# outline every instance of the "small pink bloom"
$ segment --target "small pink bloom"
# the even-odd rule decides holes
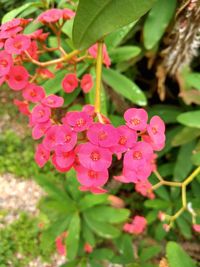
[[[32,132],[32,136],[34,140],[37,140],[41,138],[51,126],[51,124],[50,119],[49,121],[41,123],[36,124],[33,129]]]
[[[146,162],[147,163],[140,163],[135,166],[131,169],[126,167],[123,168],[123,174],[126,178],[126,182],[130,182],[137,183],[142,181],[142,182],[147,180],[147,179],[150,175],[152,170],[151,165]],[[145,169],[144,167],[145,165]]]
[[[107,68],[111,65],[111,61],[108,54],[107,49],[105,43],[103,46],[103,62],[106,66]],[[90,55],[94,58],[97,58],[97,52],[98,48],[97,44],[95,44],[89,48],[88,51]]]
[[[199,233],[200,233],[200,224],[194,224],[193,226],[193,230]]]
[[[140,193],[142,195],[151,199],[154,199],[155,197],[155,196],[152,190],[152,186],[150,182],[147,180],[145,181],[141,181],[137,183],[136,182],[135,188],[136,192]]]
[[[73,127],[73,130],[77,132],[81,132],[87,130],[89,126],[90,126],[92,122],[92,118],[85,112],[81,111],[82,112],[74,111],[72,112],[68,112],[64,118],[62,120],[63,123],[65,124],[65,123]]]
[[[36,72],[44,79],[50,79],[55,77],[55,76],[52,72],[47,69],[42,68],[38,68],[37,70],[36,68]]]
[[[77,133],[71,130],[71,129],[68,125],[64,125],[60,127],[58,132],[57,133],[57,138],[58,146],[57,148],[56,146],[57,152],[58,152],[60,148],[59,147],[62,146],[61,150],[67,152],[71,151],[75,146],[77,142]]]
[[[90,74],[86,74],[82,77],[81,82],[81,88],[83,89],[84,93],[88,93],[92,88],[93,87],[93,83],[92,76]]]
[[[62,86],[64,90],[66,93],[70,93],[74,91],[78,86],[78,80],[76,74],[72,73],[70,73],[66,75],[62,81]]]
[[[166,214],[161,211],[160,210],[158,214],[158,218],[161,222],[165,221],[166,217]]]
[[[63,168],[62,168],[58,165],[56,159],[57,161],[57,158],[55,154],[55,152],[52,156],[52,163],[56,169],[58,171],[62,173],[64,173],[68,172],[71,168],[72,166],[67,167]]]
[[[126,151],[130,148],[132,148],[137,141],[137,135],[136,131],[133,130],[124,125],[117,127],[118,133],[118,141],[116,146],[114,147],[113,148],[113,152],[120,153],[122,153]]]
[[[37,55],[38,47],[37,42],[33,41],[32,41],[28,49],[27,50],[27,51],[32,58],[36,60],[38,60],[38,53]],[[24,60],[24,56],[26,59],[26,55],[24,54],[22,54]]]
[[[13,64],[12,56],[7,53],[7,52],[3,50],[4,51],[0,51],[0,77],[3,76],[4,76],[9,73],[10,69]]]
[[[89,254],[93,252],[93,248],[89,243],[85,243],[84,246],[84,251]]]
[[[75,12],[69,9],[66,8],[62,10],[63,18],[65,20],[69,20],[75,16]]]
[[[91,187],[81,186],[79,187],[80,191],[85,191],[83,192],[88,191],[94,194],[103,194],[107,193],[107,190],[104,189],[99,187]]]
[[[24,89],[28,83],[28,79],[29,75],[28,71],[22,66],[12,66],[8,75],[7,82],[10,88],[16,91],[18,91]]]
[[[50,157],[50,152],[44,148],[43,144],[39,144],[36,149],[35,158],[35,160],[39,167],[42,167],[46,164]]]
[[[141,216],[135,216],[133,219],[131,224],[125,224],[123,230],[131,234],[133,234],[137,235],[143,233],[147,225],[147,222],[145,218]]]
[[[31,116],[32,122],[34,124],[41,123],[49,121],[51,114],[51,109],[40,104],[38,105],[37,105],[33,108]]]
[[[6,40],[5,45],[4,47],[7,53],[12,54],[20,55],[22,52],[28,49],[31,43],[30,38],[28,36],[21,34],[12,38],[12,37]]]
[[[163,230],[164,228],[165,232],[169,232],[170,230],[170,225],[166,224],[163,224]]]
[[[147,131],[154,145],[157,146],[157,150],[161,150],[164,146],[165,142],[165,125],[162,119],[158,116],[153,116],[155,117],[152,117],[148,126],[147,127]]]
[[[43,140],[43,143],[44,147],[50,151],[54,150],[55,149],[57,145],[61,144],[60,137],[61,126],[55,125],[54,125],[48,129],[45,134],[45,136]]]
[[[67,253],[66,250],[65,240],[67,236],[67,232],[63,232],[60,236],[57,237],[55,243],[56,241],[56,247],[58,254],[63,255],[61,256],[66,256]]]
[[[44,88],[40,86],[33,83],[29,83],[23,90],[23,95],[24,99],[26,99],[28,101],[35,103],[40,102],[45,96],[45,92]]]
[[[111,147],[117,145],[118,139],[118,133],[116,129],[113,125],[107,124],[95,123],[91,125],[87,132],[87,136],[90,142],[96,145],[98,145],[102,147],[107,147],[105,148]]]
[[[63,98],[56,95],[51,95],[47,96],[47,97],[43,99],[41,103],[46,106],[52,108],[57,108],[62,106],[64,102],[64,99]]]
[[[153,150],[151,146],[147,143],[143,141],[141,141],[134,144],[134,146],[129,151],[125,153],[124,160],[124,167],[131,168],[129,169],[134,169],[143,164],[145,166],[148,162],[149,164],[153,156]]]
[[[60,146],[59,148],[59,152],[58,150],[55,150],[55,159],[56,163],[61,169],[66,168],[69,170],[72,166],[75,160],[75,156],[74,151],[72,151],[66,152],[64,146]]]
[[[82,109],[82,111],[86,112],[89,116],[94,117],[95,113],[94,110],[94,106],[89,104],[85,105],[84,105]]]
[[[0,39],[6,39],[15,35],[23,30],[23,28],[21,26],[21,19],[17,18],[14,19],[5,23],[0,26],[0,31],[1,29],[0,35]]]
[[[110,167],[112,160],[112,156],[111,152],[107,149],[96,146],[88,142],[89,143],[82,144],[78,152],[79,159],[81,164],[86,168],[96,171],[102,171]]]
[[[108,170],[106,169],[102,171],[96,171],[82,167],[79,167],[77,174],[77,178],[80,184],[87,187],[100,187],[104,185],[107,182],[108,178]]]
[[[18,108],[21,113],[25,115],[29,115],[28,116],[31,114],[29,108],[28,102],[26,101],[21,101],[17,99],[14,99],[14,103]]]
[[[126,111],[124,114],[124,118],[128,127],[137,131],[144,131],[146,129],[147,125],[148,115],[146,111],[143,109],[131,108],[127,110]]]
[[[43,23],[54,23],[58,21],[58,20],[62,18],[62,14],[63,14],[62,10],[60,9],[53,8],[53,9],[48,10],[42,13],[38,16],[37,20]]]

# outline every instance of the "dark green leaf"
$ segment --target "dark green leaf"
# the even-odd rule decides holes
[[[160,253],[161,249],[161,247],[156,245],[146,248],[143,248],[141,253],[140,254],[140,258],[142,262],[148,261],[149,260],[154,257],[158,254]]]
[[[166,28],[170,22],[175,11],[176,7],[176,0],[158,0],[153,6],[149,13],[144,25],[144,44],[147,49],[151,49],[159,42],[162,37],[164,33]]]
[[[121,95],[131,101],[131,102],[136,104],[142,106],[146,105],[147,102],[146,97],[139,87],[133,82],[125,76],[114,70],[104,68],[103,71],[103,79],[107,85],[108,84],[114,90]]]
[[[102,1],[96,0],[80,0],[76,16],[74,21],[73,34],[73,40],[75,47],[79,49],[83,49],[87,48],[98,40],[110,33],[138,19],[148,11],[152,7],[154,0],[116,0],[106,0]]]
[[[177,118],[178,122],[179,122],[184,125],[191,127],[200,128],[200,110],[196,111],[193,111],[187,112],[180,114]]]
[[[126,61],[131,59],[139,55],[141,51],[141,48],[137,46],[123,46],[111,50],[110,52],[109,50],[109,56],[111,57],[111,61],[113,62],[117,62]]]
[[[151,208],[159,210],[163,210],[169,207],[170,203],[166,202],[165,200],[155,199],[153,200],[147,200],[144,202],[144,206],[150,208]]]

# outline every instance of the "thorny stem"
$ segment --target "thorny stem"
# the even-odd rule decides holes
[[[100,41],[98,43],[98,50],[96,66],[96,79],[95,96],[95,111],[97,114],[100,113],[101,97],[101,84],[102,70],[103,52],[103,43],[104,42]]]
[[[66,61],[66,62],[73,58],[73,57],[77,55],[82,51],[78,50],[75,50],[71,52],[72,53],[67,54],[62,57],[61,58],[48,61],[44,62],[36,61],[38,60],[33,59],[27,51],[25,51],[25,53],[28,58],[32,63],[41,67],[45,67],[56,64],[61,63]]]
[[[161,186],[164,185],[172,187],[181,187],[182,197],[182,207],[172,216],[168,216],[169,218],[169,225],[170,229],[173,225],[173,222],[187,209],[192,215],[193,219],[193,224],[195,221],[195,216],[193,216],[193,211],[190,211],[189,208],[187,208],[187,200],[186,189],[187,185],[191,183],[196,176],[200,173],[200,166],[194,170],[183,182],[177,182],[165,181],[156,169],[154,172],[159,181],[158,183],[153,186],[152,185],[152,190],[155,190]]]

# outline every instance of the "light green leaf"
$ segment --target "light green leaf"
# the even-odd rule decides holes
[[[184,75],[185,81],[187,85],[187,86],[191,87],[195,87],[193,88],[200,90],[200,73],[193,72],[191,73],[185,73]]]
[[[167,245],[166,250],[167,256],[168,262],[169,260],[170,267],[195,267],[197,266],[187,253],[184,251],[180,245],[174,242],[168,242]]]
[[[87,194],[89,195],[84,196],[81,200],[79,204],[79,206],[82,211],[90,208],[97,205],[102,204],[108,203],[108,195],[104,194],[100,195],[93,195]]]
[[[141,51],[141,48],[137,46],[123,46],[111,50],[110,52],[109,50],[109,55],[111,58],[111,62],[117,62],[126,61],[131,59],[139,55]]]
[[[25,10],[32,6],[33,6],[34,2],[30,2],[28,3],[27,3],[15,9],[13,9],[9,12],[3,16],[2,20],[2,24],[7,22],[11,20],[16,17]]]
[[[120,230],[108,223],[102,222],[97,221],[92,219],[91,217],[84,213],[84,218],[89,227],[98,235],[101,237],[109,239],[116,238],[121,234]]]
[[[77,49],[83,49],[87,48],[98,40],[110,33],[138,19],[148,11],[152,7],[154,0],[116,0],[106,0],[102,1],[96,0],[79,0],[79,3],[77,11],[74,22],[73,33],[73,40],[74,44]]]
[[[179,122],[184,125],[191,127],[198,128],[200,128],[200,110],[196,110],[198,111],[191,111],[180,114],[177,118],[178,122]]]
[[[147,248],[143,248],[141,254],[139,255],[142,262],[148,261],[149,260],[154,257],[158,254],[160,253],[161,249],[161,247],[156,245],[154,245],[152,246]]]
[[[99,221],[113,223],[119,223],[123,222],[129,218],[130,212],[128,209],[116,209],[112,207],[106,206],[100,205],[102,206],[97,206],[87,210],[85,213],[88,216],[93,219]]]
[[[146,97],[139,87],[132,81],[125,76],[114,70],[110,69],[103,68],[103,79],[105,82],[107,84],[115,91],[120,94],[124,97],[131,101],[131,102],[141,106],[143,106],[147,104],[147,100]]]
[[[200,129],[189,127],[185,127],[175,135],[173,139],[171,144],[173,145],[171,146],[179,146],[187,143],[191,141],[197,137],[200,136]]]
[[[159,41],[162,37],[167,27],[171,20],[176,8],[176,0],[158,0],[154,5],[150,11],[144,25],[144,44],[147,50],[148,49],[152,49]]]
[[[79,246],[80,232],[81,223],[80,218],[78,214],[74,214],[69,225],[68,230],[68,235],[66,239],[67,256],[69,260],[74,260],[76,257],[78,250]]]
[[[163,210],[169,207],[170,203],[165,201],[166,200],[154,199],[152,200],[147,200],[144,202],[144,206],[150,208],[156,209],[159,210]]]
[[[200,164],[200,152],[198,152],[192,155],[192,163],[195,165],[199,166]]]

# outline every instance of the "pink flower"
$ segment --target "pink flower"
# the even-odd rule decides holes
[[[86,74],[82,77],[81,82],[81,88],[83,89],[84,93],[88,93],[92,88],[93,87],[93,83],[92,76],[90,74]]]
[[[98,145],[102,147],[107,147],[105,148],[111,147],[117,145],[118,139],[118,133],[116,129],[112,125],[108,124],[95,123],[88,129],[87,134],[87,136],[90,142],[96,145]]]
[[[42,13],[38,16],[37,20],[43,23],[54,23],[58,21],[58,20],[62,18],[62,14],[63,14],[62,10],[60,9],[53,8],[53,9],[48,10]]]
[[[47,96],[47,97],[43,99],[41,103],[46,106],[52,108],[57,108],[62,106],[64,102],[64,99],[63,98],[56,95],[51,95]]]
[[[14,19],[5,23],[0,26],[0,31],[1,29],[0,35],[0,39],[6,39],[12,36],[13,36],[19,32],[23,30],[23,28],[21,26],[21,19],[17,18]]]
[[[81,167],[78,168],[77,177],[78,180],[81,185],[88,187],[100,187],[104,185],[107,182],[108,178],[108,170],[106,169],[102,171],[96,171],[89,169],[85,168],[81,166]]]
[[[76,74],[72,73],[70,73],[66,75],[62,81],[62,86],[64,90],[66,93],[70,93],[74,91],[78,86],[78,80]]]
[[[61,165],[58,165],[56,159],[57,161],[57,158],[55,154],[55,152],[52,156],[52,163],[56,169],[58,171],[64,173],[70,170],[72,166],[67,167],[63,168],[59,166]]]
[[[75,158],[75,156],[74,151],[72,151],[66,152],[64,146],[60,146],[59,149],[60,150],[55,150],[55,160],[58,167],[62,169],[65,168],[67,168],[69,170],[72,166],[74,162]]]
[[[104,189],[99,187],[91,187],[81,186],[79,187],[80,191],[85,191],[83,192],[88,191],[94,194],[103,194],[107,192],[108,191]]]
[[[125,153],[124,160],[124,167],[126,167],[135,170],[137,167],[138,166],[142,165],[145,166],[150,162],[153,156],[153,150],[151,146],[148,143],[141,141],[135,144],[132,149]]]
[[[136,131],[133,130],[124,125],[117,127],[118,133],[118,140],[117,145],[113,147],[113,152],[120,153],[122,153],[126,151],[130,148],[132,148],[137,141],[137,135]]]
[[[64,124],[66,123],[71,126],[72,126],[74,131],[79,132],[85,131],[90,126],[92,122],[92,118],[85,112],[81,111],[82,112],[75,111],[73,112],[68,112],[64,118],[63,117],[62,121]]]
[[[32,122],[34,124],[41,123],[49,121],[51,114],[51,109],[40,104],[38,105],[37,105],[33,108],[31,116]]]
[[[147,179],[150,175],[152,170],[151,165],[146,162],[146,165],[145,163],[141,163],[137,164],[134,168],[130,169],[131,168],[124,167],[123,172],[123,174],[125,178],[125,182],[130,183],[130,182],[137,183],[142,181],[142,182],[147,180]],[[145,165],[145,169],[144,167]]]
[[[152,190],[152,186],[150,182],[147,180],[145,181],[141,181],[137,183],[136,182],[135,188],[136,192],[140,193],[142,195],[151,199],[154,199],[155,197],[155,196]]]
[[[48,129],[45,134],[45,136],[43,140],[43,143],[44,147],[50,151],[54,150],[57,145],[61,144],[60,137],[61,126],[55,125],[54,125]]]
[[[15,54],[19,55],[24,51],[28,49],[31,43],[30,38],[28,36],[21,34],[18,35],[14,37],[10,37],[10,38],[6,40],[5,45],[4,47],[7,53],[11,54]]]
[[[200,224],[194,224],[193,226],[193,230],[199,233],[200,233]]]
[[[150,121],[150,123],[147,127],[147,131],[153,143],[154,145],[155,143],[154,149],[156,150],[160,150],[164,147],[165,141],[165,125],[163,121],[159,116],[153,116]],[[158,149],[155,149],[156,148]]]
[[[85,243],[84,246],[84,251],[89,254],[92,253],[93,249],[93,248],[89,243]]]
[[[8,75],[7,82],[10,88],[16,91],[18,91],[24,89],[28,83],[28,79],[29,75],[28,71],[22,66],[12,66]]]
[[[7,53],[7,52],[3,50],[4,51],[0,51],[0,76],[4,76],[8,74],[10,70],[10,69],[13,64],[12,56]]]
[[[71,128],[67,125],[62,125],[64,126],[60,126],[59,131],[57,133],[57,139],[58,144],[57,151],[58,151],[60,146],[64,147],[61,149],[63,150],[64,149],[65,152],[68,152],[72,150],[75,146],[77,142],[77,133],[71,130]]]
[[[31,114],[29,108],[28,102],[26,101],[21,101],[17,99],[14,99],[13,103],[14,101],[14,103],[18,108],[21,113],[25,115],[29,115]]]
[[[63,18],[65,20],[69,20],[75,16],[75,12],[69,9],[66,8],[62,10]]]
[[[105,67],[109,67],[111,65],[111,61],[108,54],[107,49],[105,43],[103,46],[103,63],[107,66]],[[97,52],[98,48],[97,44],[95,44],[89,48],[88,51],[90,55],[94,58],[97,58]]]
[[[35,160],[39,167],[42,167],[46,164],[50,157],[50,152],[44,148],[43,144],[39,144],[36,149],[35,158]]]
[[[82,109],[82,111],[86,112],[87,114],[93,118],[95,116],[94,107],[93,105],[87,104],[88,105],[84,105]]]
[[[57,237],[55,243],[56,241],[56,247],[58,254],[63,255],[61,256],[66,256],[67,253],[66,250],[65,240],[68,234],[66,233],[68,232],[64,232],[59,236]]]
[[[96,171],[103,171],[108,168],[111,164],[112,160],[112,156],[111,152],[107,149],[96,146],[88,142],[89,143],[81,144],[81,145],[78,152],[79,159],[81,164],[86,168]]]
[[[37,140],[41,138],[51,126],[51,124],[50,119],[49,121],[41,123],[36,124],[33,129],[32,132],[32,136],[34,140]]]
[[[132,221],[131,224],[127,224],[127,223],[124,225],[123,230],[128,233],[137,235],[143,233],[147,225],[147,222],[145,218],[141,216],[135,216]]]
[[[166,217],[166,214],[161,211],[160,210],[158,214],[158,218],[161,222],[165,221]]]
[[[163,224],[163,228],[165,232],[169,232],[170,230],[170,225],[166,224]]]
[[[24,99],[26,99],[28,101],[35,103],[40,102],[45,96],[45,92],[44,88],[33,83],[29,83],[23,90],[23,95]]]
[[[27,51],[32,58],[36,60],[38,60],[38,53],[37,55],[38,47],[37,42],[33,41],[32,41],[28,49],[27,50]],[[26,59],[26,55],[24,54],[22,54],[24,60],[24,56]]]
[[[144,131],[146,129],[147,125],[148,115],[146,111],[143,109],[131,108],[127,110],[126,111],[124,114],[124,118],[128,127],[137,131]]]
[[[49,79],[50,77],[50,79],[55,77],[55,76],[52,72],[47,69],[42,68],[38,68],[37,70],[36,68],[36,72],[44,79]]]

